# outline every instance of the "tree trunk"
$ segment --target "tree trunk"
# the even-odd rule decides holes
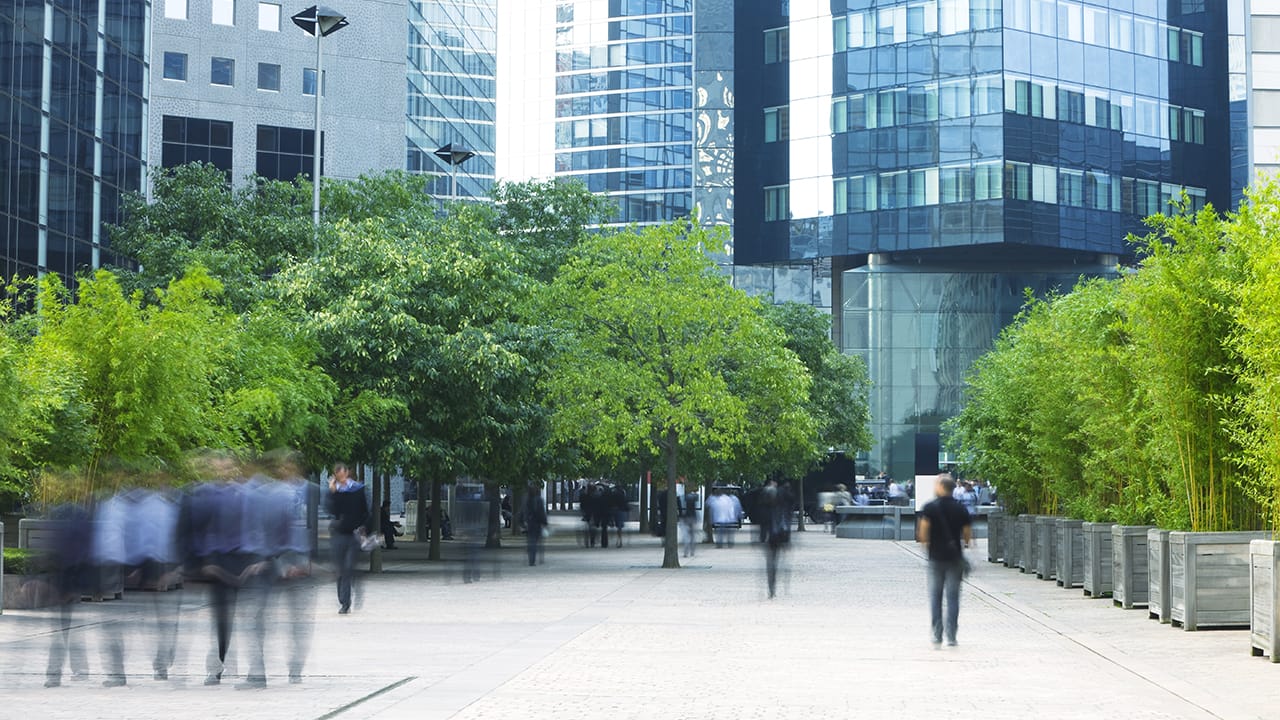
[[[664,451],[666,463],[667,487],[665,532],[663,568],[676,569],[680,568],[679,555],[678,530],[679,525],[677,493],[677,458],[678,434],[673,430],[668,432],[666,438],[667,446]]]
[[[797,492],[796,497],[799,504],[799,514],[796,525],[797,532],[805,532],[805,503],[804,478],[802,474],[797,481]]]
[[[497,549],[501,547],[501,532],[502,526],[500,489],[497,483],[490,482],[485,484],[485,491],[488,502],[488,520],[485,547],[487,549]]]
[[[443,509],[441,496],[443,483],[439,476],[434,476],[431,483],[431,526],[429,560],[438,562],[441,558],[441,550],[440,543],[442,535],[442,524]]]
[[[381,520],[382,487],[381,478],[378,467],[374,465],[372,477],[372,510],[370,526],[372,537],[379,537],[382,531]],[[378,546],[370,554],[370,572],[379,573],[383,571],[382,547]]]
[[[649,531],[650,524],[648,515],[650,502],[648,495],[650,487],[648,480],[648,473],[646,472],[640,476],[638,483],[638,492],[639,532],[642,536]]]

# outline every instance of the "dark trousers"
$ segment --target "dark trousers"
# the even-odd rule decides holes
[[[930,604],[932,639],[934,643],[940,643],[944,635],[950,644],[956,641],[959,607],[959,594],[963,573],[963,565],[961,560],[947,561],[930,560],[928,567],[928,589]],[[943,610],[944,597],[946,606],[945,618]]]
[[[527,528],[526,537],[528,560],[528,564],[532,566],[536,565],[538,560],[538,556],[541,549],[542,537],[542,527],[531,523]]]
[[[331,537],[332,558],[337,578],[337,594],[340,605],[344,608],[350,608],[352,601],[355,563],[360,551],[359,543],[352,534],[334,533]]]

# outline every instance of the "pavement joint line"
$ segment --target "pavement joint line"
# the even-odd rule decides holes
[[[1003,596],[976,582],[970,577],[961,581],[973,591],[994,605],[1020,616],[1114,666],[1212,717],[1223,720],[1223,716],[1168,686],[1165,682],[1149,676],[1145,672],[1121,662],[1102,650],[1076,636],[1070,629],[1050,619],[1048,615],[1022,603]],[[895,541],[898,546],[906,552],[926,561],[927,559],[922,550],[913,544]]]
[[[344,705],[317,718],[317,720],[330,720],[341,715],[359,705],[378,696],[391,691],[418,678],[415,676],[408,676],[400,680],[375,691]]]

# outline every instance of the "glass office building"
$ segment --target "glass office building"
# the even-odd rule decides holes
[[[1191,207],[1230,204],[1232,181],[1226,5],[1198,0],[880,0],[760,0],[737,12],[737,76],[759,77],[761,82],[737,88],[738,198],[753,198],[737,208],[736,262],[768,267],[808,259],[830,262],[836,336],[845,351],[864,355],[871,369],[875,442],[867,468],[901,477],[935,471],[940,423],[960,408],[965,372],[1016,312],[1026,287],[1041,292],[1070,285],[1081,275],[1108,273],[1132,254],[1125,235],[1144,232],[1143,219],[1185,192]],[[759,148],[759,160],[746,161],[743,147]]]
[[[146,164],[145,125],[149,68],[147,54],[150,2],[114,0],[98,3],[83,3],[66,0],[10,0],[0,4],[0,273],[4,278],[54,271],[70,278],[75,272],[115,261],[102,225],[116,221],[121,194],[140,189]]]
[[[433,153],[446,144],[463,147],[477,154],[457,168],[457,196],[462,197],[488,197],[495,178],[497,39],[496,0],[410,0],[409,6],[409,28],[407,78],[407,169],[413,172],[428,172],[435,175],[431,194],[447,198],[451,192],[451,166]]]

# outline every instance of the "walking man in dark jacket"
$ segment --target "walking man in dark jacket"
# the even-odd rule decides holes
[[[542,496],[542,484],[539,480],[530,484],[527,490],[523,511],[526,530],[526,536],[529,566],[534,566],[537,562],[543,539],[543,532],[549,521],[545,502]]]
[[[971,516],[964,506],[952,497],[957,484],[948,473],[938,475],[935,499],[922,508],[917,530],[917,541],[928,546],[928,588],[931,614],[932,642],[935,648],[940,647],[944,633],[949,646],[956,646],[959,605],[959,590],[967,562],[963,555],[963,548],[972,545]],[[947,607],[945,619],[943,613],[944,594]]]
[[[367,523],[370,516],[363,483],[353,480],[346,465],[340,463],[334,466],[333,476],[330,481],[327,508],[333,518],[330,523],[331,543],[333,561],[337,575],[337,590],[340,607],[339,614],[350,613],[355,562],[360,552],[360,543],[354,535],[355,531]]]

